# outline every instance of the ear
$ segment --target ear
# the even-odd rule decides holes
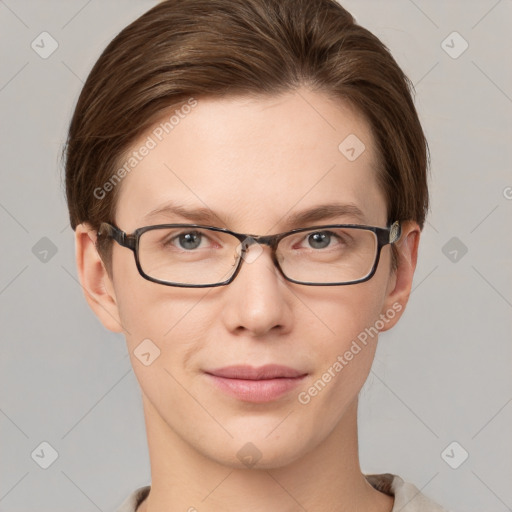
[[[396,324],[403,313],[407,304],[410,295],[414,274],[416,268],[418,248],[421,232],[418,223],[411,221],[406,221],[401,224],[402,230],[400,240],[396,243],[398,250],[398,268],[390,275],[385,298],[381,314],[385,316],[387,320],[384,326],[380,331],[385,331],[390,329]]]
[[[123,332],[112,281],[109,276],[96,248],[96,243],[97,233],[89,224],[81,224],[76,227],[75,234],[76,261],[79,277],[87,302],[93,311],[105,327],[111,331],[116,332]]]

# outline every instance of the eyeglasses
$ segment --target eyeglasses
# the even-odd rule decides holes
[[[401,235],[400,221],[396,221],[387,228],[349,224],[335,224],[295,229],[284,233],[266,236],[261,236],[237,233],[223,228],[193,224],[167,224],[141,227],[129,235],[111,223],[102,223],[97,236],[105,236],[113,239],[122,246],[131,249],[134,253],[137,268],[141,276],[150,281],[164,285],[182,287],[215,287],[229,284],[234,280],[240,270],[243,260],[249,263],[263,251],[259,245],[268,245],[272,251],[272,261],[286,280],[302,285],[327,286],[356,284],[369,280],[375,273],[383,246],[397,242]],[[256,246],[252,256],[248,248]]]

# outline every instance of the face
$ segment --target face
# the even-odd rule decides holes
[[[137,271],[132,251],[113,242],[113,278],[106,283],[112,299],[112,313],[123,326],[134,371],[141,387],[146,407],[147,421],[164,424],[175,437],[211,459],[235,468],[243,465],[239,451],[248,441],[257,447],[260,467],[284,466],[317,446],[337,428],[368,376],[376,346],[375,325],[383,332],[398,320],[402,307],[392,293],[398,280],[390,270],[391,246],[384,246],[376,274],[367,282],[345,286],[305,286],[286,281],[272,263],[270,247],[262,245],[259,256],[245,261],[235,280],[227,286],[199,289],[164,286],[143,279]],[[386,227],[386,204],[376,182],[377,157],[371,132],[365,120],[343,103],[303,89],[296,93],[258,98],[202,99],[173,129],[158,140],[154,127],[130,149],[135,152],[151,136],[157,143],[122,181],[115,219],[119,228],[129,233],[141,226],[170,223],[206,223],[203,219],[179,215],[163,208],[171,203],[186,209],[206,209],[213,217],[207,223],[242,233],[266,235],[319,224],[350,223]],[[210,374],[219,369],[239,365],[258,369],[266,365],[286,366],[300,376],[248,383]],[[299,225],[289,223],[292,214],[330,203],[357,205],[364,216],[335,215]],[[366,147],[356,160],[347,158],[338,145],[353,133]],[[144,365],[136,355],[142,347],[151,354]]]

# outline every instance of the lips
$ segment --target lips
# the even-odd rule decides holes
[[[254,367],[243,365],[215,369],[205,372],[206,376],[217,389],[230,396],[244,402],[261,403],[274,401],[288,394],[302,382],[307,373],[288,367],[280,365],[267,365],[260,367]]]
[[[232,379],[255,380],[264,380],[280,378],[296,378],[306,375],[306,372],[302,372],[286,366],[272,364],[259,367],[253,367],[244,365],[232,366],[217,369],[205,372],[215,376]]]

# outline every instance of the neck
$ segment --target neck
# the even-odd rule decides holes
[[[271,510],[294,512],[306,510],[310,512],[391,512],[394,499],[374,489],[366,480],[360,469],[358,455],[357,420],[357,398],[348,408],[345,415],[329,436],[302,456],[285,466],[266,469],[242,469],[226,466],[201,454],[179,437],[162,419],[147,398],[143,395],[152,479],[150,494],[136,512],[157,512],[172,510],[179,510],[191,512],[232,512],[243,510],[249,512],[267,512]]]

